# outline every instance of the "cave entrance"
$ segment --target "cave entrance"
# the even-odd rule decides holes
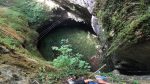
[[[116,61],[115,68],[119,70],[121,74],[130,75],[150,75],[150,65],[149,67],[150,61],[149,62],[150,56],[150,46],[149,48],[150,44],[150,41],[144,41],[146,42],[142,42],[136,45],[133,45],[125,49],[121,49],[116,52],[115,55],[116,53],[116,59],[119,61]]]
[[[84,55],[85,59],[89,59],[88,58],[93,56],[96,55],[97,51],[96,49],[96,45],[98,45],[98,41],[97,37],[92,28],[90,24],[87,24],[83,22],[77,22],[73,20],[69,19],[67,20],[66,20],[60,24],[58,25],[41,38],[38,43],[38,48],[43,57],[47,60],[52,60],[56,57],[52,51],[52,46],[56,46],[60,47],[61,46],[60,41],[63,39],[68,39],[70,45],[71,43],[73,51],[75,53],[79,53],[83,55]],[[40,32],[42,30],[41,28]]]

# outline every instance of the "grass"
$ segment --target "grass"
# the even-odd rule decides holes
[[[32,44],[33,42],[37,37],[37,32],[34,31],[36,30],[31,30],[33,29],[29,28],[27,17],[24,14],[17,11],[15,11],[7,7],[0,7],[0,13],[1,11],[0,18],[0,29],[4,35],[5,36],[7,36],[2,38],[4,39],[1,39],[1,43],[3,41],[5,43],[4,41],[10,41],[11,39],[12,43],[14,42],[19,43],[16,41],[19,41],[21,45],[22,42],[23,44],[25,40],[27,44],[28,43]],[[25,46],[28,47],[32,45],[27,46],[29,45],[24,44]],[[10,42],[8,46],[10,46],[11,43]],[[12,46],[16,46],[15,44]]]
[[[15,40],[13,37],[8,36],[4,35],[1,31],[0,33],[0,44],[6,45],[7,47],[11,49],[16,49],[19,45],[20,47],[20,42]]]
[[[20,54],[21,52],[21,54],[33,59],[42,60],[43,63],[43,58],[41,56],[38,52],[36,47],[35,40],[37,39],[38,35],[38,33],[36,31],[29,27],[28,22],[28,18],[26,14],[25,14],[21,8],[15,8],[19,5],[23,3],[27,3],[24,1],[29,1],[27,0],[22,1],[18,0],[0,0],[0,44],[4,45],[5,46],[10,49],[13,49],[15,53]]]
[[[10,25],[8,26],[14,29],[18,32],[21,32],[22,33],[26,30],[28,29],[26,29],[28,26],[27,20],[22,13],[14,11],[6,7],[1,7],[0,10],[2,13],[0,15],[0,24],[2,25],[6,25],[4,26]]]

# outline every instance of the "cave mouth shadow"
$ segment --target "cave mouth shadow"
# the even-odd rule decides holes
[[[114,53],[114,55],[112,57],[113,63],[115,67],[115,68],[119,70],[121,74],[130,75],[140,75],[138,76],[142,75],[140,76],[145,75],[150,75],[150,60],[149,62],[150,56],[149,57],[150,53],[150,46],[149,48],[150,44],[150,41],[142,41],[144,42],[140,42],[135,45],[133,45],[129,47],[120,49]]]
[[[41,51],[41,46],[43,45],[42,42],[45,37],[49,36],[49,34],[57,32],[58,29],[61,28],[66,28],[64,27],[69,28],[75,28],[73,29],[77,28],[82,31],[87,32],[96,36],[96,34],[93,30],[93,28],[92,28],[90,23],[81,22],[77,22],[71,19],[68,19],[59,24],[55,26],[52,30],[48,31],[48,33],[43,33],[45,34],[43,38],[41,40],[41,36],[42,36],[44,35],[39,35],[40,40],[39,38],[37,45],[37,48],[42,56],[43,56],[44,59],[50,61],[48,60],[52,60],[57,57],[52,57],[52,59],[49,59],[47,56],[46,58],[42,52],[44,51]],[[42,25],[44,26],[39,29],[38,30],[39,34],[40,34],[45,31],[45,30],[49,28],[49,26],[53,25],[51,24],[45,24],[47,25]],[[66,31],[68,30],[66,29],[65,29]]]
[[[120,74],[131,76],[141,76],[150,75],[150,70],[145,68],[143,68],[139,67],[141,68],[132,66],[132,69],[130,65],[123,65],[126,66],[126,70],[125,68],[115,69],[118,70]]]
[[[114,66],[116,67],[114,69],[119,71],[119,73],[123,75],[134,76],[141,76],[150,75],[150,71],[147,67],[147,66],[134,60],[128,59],[129,60],[124,61],[126,60],[118,62],[118,64]]]

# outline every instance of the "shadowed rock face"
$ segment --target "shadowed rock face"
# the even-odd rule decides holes
[[[92,14],[95,4],[96,3],[95,0],[67,0],[71,3],[77,4],[88,9],[89,13]]]
[[[50,0],[53,1],[59,5],[67,11],[72,13],[83,19],[87,22],[90,22],[91,16],[91,15],[87,9],[88,8],[83,7],[78,4],[71,3],[71,1],[69,0]]]
[[[146,42],[142,44],[136,44],[138,45],[132,46],[132,47],[128,49],[124,49],[122,52],[122,54],[126,57],[133,59],[136,59],[134,60],[140,63],[144,63],[143,64],[148,66],[146,67],[150,69],[149,63],[150,65],[150,59],[149,61],[150,57],[150,42]],[[122,58],[121,54],[120,52],[120,55]]]
[[[124,72],[126,69],[128,73],[129,70],[130,72],[134,71],[132,72],[137,71],[141,71],[150,73],[150,68],[149,63],[150,65],[150,59],[149,61],[150,57],[150,42],[145,42],[145,43],[134,45],[129,48],[125,49],[123,49],[119,51],[118,52],[119,59],[123,60],[129,63],[121,63],[121,62],[120,60],[120,64],[124,66],[119,67],[122,68],[120,67],[124,68]]]

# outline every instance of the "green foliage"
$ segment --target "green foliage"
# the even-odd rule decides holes
[[[51,9],[47,7],[42,3],[39,3],[35,0],[0,0],[0,5],[3,7],[9,7],[9,9],[13,10],[20,13],[24,14],[24,18],[26,16],[28,21],[30,25],[35,26],[36,24],[36,27],[48,20],[50,19],[50,17]],[[10,16],[7,16],[13,18],[11,14]],[[15,21],[16,21],[16,19],[12,19]],[[13,15],[17,15],[19,14],[15,14]],[[17,27],[19,27],[18,24]],[[10,12],[12,15],[11,11]],[[12,25],[15,26],[17,25]],[[20,23],[19,21],[18,23]]]
[[[138,80],[134,80],[132,84],[139,84],[139,81]]]
[[[9,7],[0,7],[0,27],[2,27],[2,31],[0,31],[0,44],[3,44],[11,49],[15,49],[17,51],[22,52],[23,50],[23,48],[19,49],[22,45],[21,44],[25,41],[26,41],[24,45],[25,45],[26,49],[27,49],[31,52],[35,51],[37,53],[37,51],[35,47],[32,46],[36,46],[32,44],[33,42],[37,37],[37,32],[35,32],[35,30],[30,29],[28,25],[28,21],[26,16],[24,14],[17,10],[13,10],[13,8]],[[23,38],[20,40],[14,39],[17,37],[19,38]],[[4,1],[3,4],[6,4],[7,2],[8,1]],[[38,56],[39,55],[35,54],[32,55]],[[17,36],[15,38],[12,36]],[[0,3],[2,3],[1,1]]]
[[[108,77],[109,82],[112,84],[139,84],[139,81],[137,80],[133,80],[135,79],[130,80],[130,77],[127,76],[127,79],[126,76],[118,75],[120,74],[115,74],[111,72],[107,73],[99,73],[98,75],[104,76]]]
[[[16,49],[21,43],[13,38],[9,36],[4,36],[3,33],[0,32],[0,44],[2,44],[6,45],[11,49]]]
[[[71,44],[71,46],[73,50],[72,52],[75,54],[75,53],[79,53],[85,56],[83,57],[85,60],[89,57],[95,55],[96,53],[97,52],[95,47],[98,43],[98,42],[97,38],[94,38],[91,33],[87,31],[82,29],[83,28],[73,27],[65,27],[63,28],[56,28],[53,32],[53,30],[40,41],[40,51],[45,58],[50,60],[54,59],[55,55],[54,57],[53,52],[51,46],[56,46],[60,47],[61,45],[60,40],[63,39],[67,39],[70,41],[67,43]]]
[[[59,48],[54,46],[53,45],[52,50],[55,50],[61,52],[62,55],[71,55],[69,54],[73,51],[72,50],[70,47],[72,46],[70,45],[65,44],[67,45],[63,45],[64,43],[68,43],[68,38],[67,40],[63,39],[61,41],[62,46]]]
[[[60,43],[61,43],[61,46],[59,47],[54,46],[51,48],[55,51],[56,51],[60,52],[57,58],[54,59],[51,63],[55,68],[59,69],[59,72],[55,71],[57,72],[46,72],[44,68],[43,68],[39,74],[39,78],[38,76],[40,83],[41,84],[47,83],[50,84],[58,84],[58,80],[64,80],[64,78],[68,78],[66,77],[74,75],[77,76],[79,76],[86,75],[89,71],[91,67],[90,68],[89,63],[86,63],[88,62],[82,60],[81,57],[84,56],[78,53],[76,54],[72,53],[73,51],[73,49],[72,49],[70,44],[67,43],[70,42],[66,39],[62,39]],[[62,81],[61,82],[62,84]]]
[[[23,13],[28,17],[28,20],[31,25],[36,25],[40,24],[45,21],[49,19],[50,17],[50,10],[45,6],[43,5],[45,4],[39,3],[38,3],[34,0],[24,0],[22,1],[16,1],[18,2],[18,6],[17,4],[14,8],[16,11],[17,9],[21,11]]]
[[[62,82],[64,82],[67,78],[68,77],[74,75],[78,76],[77,77],[85,75],[87,75],[87,72],[85,72],[82,70],[69,69],[65,68],[67,69],[61,70],[58,72],[51,72],[41,71],[39,74],[38,79],[40,84],[62,84]]]
[[[1,7],[0,10],[1,11],[3,12],[1,13],[0,14],[0,24],[2,28],[3,26],[6,31],[7,34],[7,32],[15,35],[17,36],[24,37],[26,38],[23,38],[27,41],[26,42],[30,41],[30,44],[26,46],[28,46],[32,45],[31,42],[32,41],[37,37],[37,33],[33,30],[29,29],[28,23],[27,19],[25,15],[17,11],[15,11],[9,8],[5,7]],[[16,48],[14,47],[17,46],[22,43],[19,42],[15,39],[11,37],[7,36],[3,36],[3,35],[2,31],[0,37],[2,37],[1,39],[1,43],[5,44],[12,48]],[[13,31],[15,32],[12,32]]]
[[[0,25],[6,25],[14,29],[19,32],[21,32],[28,26],[27,23],[27,19],[23,16],[25,15],[21,13],[10,9],[8,8],[2,7],[1,9],[0,7],[0,11],[4,11],[0,14]]]
[[[89,63],[88,63],[85,61],[81,60],[82,55],[78,53],[77,54],[73,54],[72,52],[71,45],[67,44],[63,44],[65,41],[65,43],[69,41],[67,40],[62,39],[64,40],[61,41],[62,45],[59,49],[59,47],[52,47],[52,49],[60,52],[60,54],[57,58],[53,60],[53,65],[58,68],[66,68],[70,69],[68,68],[73,69],[78,69],[87,70],[87,72],[90,68]]]

